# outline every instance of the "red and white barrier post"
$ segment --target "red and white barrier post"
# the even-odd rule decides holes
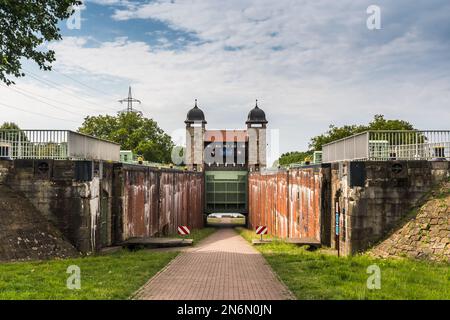
[[[263,235],[268,233],[268,231],[267,226],[257,226],[256,229],[256,234],[260,235],[261,239],[260,237],[261,242],[263,239]]]
[[[186,236],[190,234],[190,229],[186,226],[178,226],[178,229],[177,230],[179,235],[183,236],[183,242],[184,240],[184,236]]]

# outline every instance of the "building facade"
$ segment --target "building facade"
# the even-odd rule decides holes
[[[258,103],[249,113],[246,123],[247,129],[233,130],[206,130],[206,126],[207,122],[203,111],[199,108],[196,99],[194,108],[188,111],[186,122],[186,142],[185,163],[189,170],[200,171],[204,171],[215,168],[228,168],[245,169],[249,171],[257,171],[267,166],[266,153],[266,129],[268,122],[264,111],[258,107]]]
[[[268,122],[264,111],[260,109],[257,101],[255,107],[247,114],[246,129],[228,130],[206,130],[207,122],[203,111],[199,107],[196,99],[194,108],[189,111],[185,122],[186,126],[186,141],[185,162],[188,170],[205,172],[206,194],[206,212],[235,212],[246,213],[248,208],[247,203],[247,178],[249,172],[258,171],[267,166],[266,154],[267,147],[266,138],[266,129]]]

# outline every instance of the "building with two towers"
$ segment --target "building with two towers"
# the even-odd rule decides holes
[[[247,189],[248,172],[258,171],[267,166],[267,156],[266,129],[268,122],[264,111],[259,108],[257,100],[255,107],[247,114],[246,129],[232,130],[206,130],[207,123],[204,112],[198,106],[197,100],[194,107],[187,114],[186,123],[186,140],[185,163],[189,170],[205,172],[206,206],[206,213],[235,212],[246,213],[248,208]]]

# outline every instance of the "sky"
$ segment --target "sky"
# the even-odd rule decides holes
[[[197,98],[206,117],[208,129],[244,129],[248,112],[253,108],[257,98],[269,121],[268,128],[278,130],[280,152],[306,150],[311,137],[326,131],[329,125],[358,124],[368,123],[375,114],[384,114],[387,118],[408,120],[418,129],[449,129],[450,107],[450,2],[446,0],[351,1],[297,0],[173,0],[143,1],[121,0],[87,0],[79,14],[80,19],[60,23],[63,40],[44,45],[57,52],[53,72],[40,71],[33,62],[24,61],[25,78],[18,79],[16,85],[9,88],[0,84],[1,102],[9,106],[0,105],[0,122],[13,121],[28,129],[78,129],[86,115],[113,114],[124,108],[118,100],[126,97],[131,84],[134,97],[142,101],[142,105],[136,107],[158,123],[178,144],[182,144],[186,114]],[[372,5],[380,7],[381,28],[372,30],[367,27],[367,8]],[[72,28],[74,22],[80,21],[79,28]]]

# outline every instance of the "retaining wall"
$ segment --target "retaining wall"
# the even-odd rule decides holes
[[[132,237],[159,236],[175,233],[179,224],[187,225],[193,228],[203,227],[203,174],[173,170],[162,170],[141,166],[124,165],[117,163],[82,161],[22,160],[0,160],[0,182],[26,197],[42,216],[57,227],[65,238],[81,252],[94,252],[111,245],[117,244]]]
[[[340,212],[340,232],[339,247],[344,254],[352,254],[366,250],[380,241],[410,213],[412,208],[421,203],[426,195],[431,191],[436,184],[448,178],[450,174],[448,161],[433,162],[427,161],[367,161],[363,162],[344,162],[332,164],[332,176],[331,191],[333,196],[331,213],[332,227],[332,234],[334,234],[336,203],[339,202]],[[333,235],[332,240],[332,247],[337,248],[337,244]]]

